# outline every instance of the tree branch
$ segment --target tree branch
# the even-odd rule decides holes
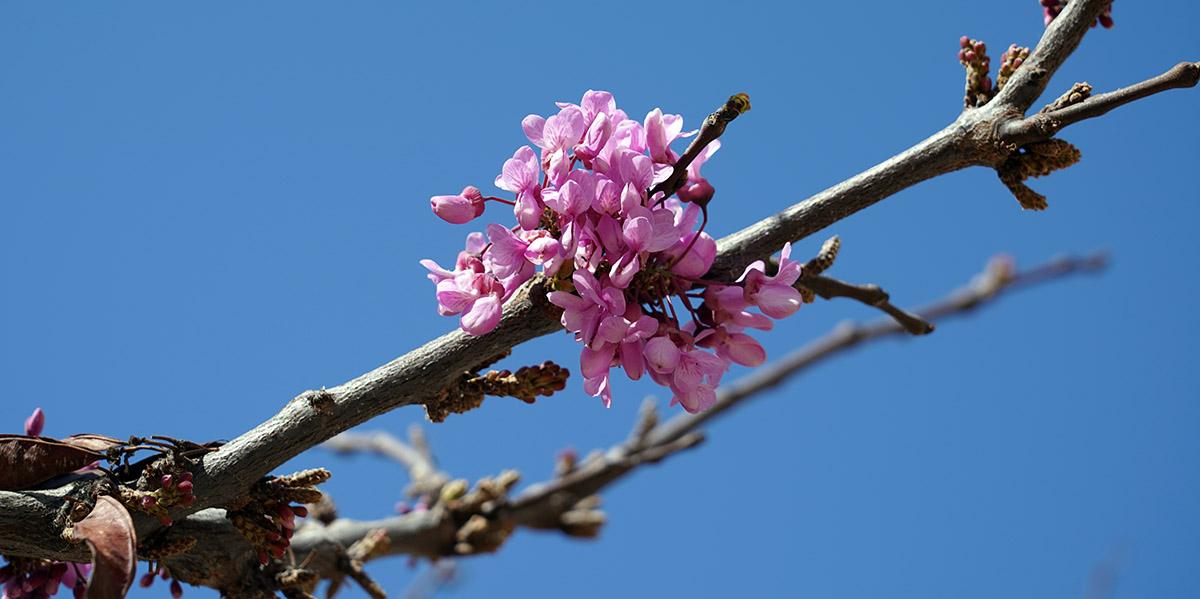
[[[904,328],[892,319],[881,319],[863,324],[840,325],[825,336],[719,390],[716,404],[704,414],[680,414],[660,425],[651,401],[640,413],[631,438],[589,458],[579,466],[543,483],[532,485],[512,498],[500,497],[489,507],[484,502],[471,514],[456,511],[454,504],[441,501],[430,508],[382,520],[362,521],[340,518],[325,526],[309,518],[292,539],[292,549],[298,556],[313,554],[306,567],[329,579],[344,575],[338,560],[341,551],[376,530],[385,530],[390,544],[382,555],[406,555],[434,558],[456,555],[456,546],[465,520],[472,515],[484,516],[495,527],[566,531],[570,534],[594,533],[596,528],[570,531],[572,513],[594,512],[594,494],[645,464],[654,463],[704,440],[699,426],[754,397],[765,397],[764,392],[823,360],[868,341],[906,333]],[[252,548],[233,530],[222,510],[209,509],[190,516],[167,531],[169,535],[195,536],[200,541],[191,551],[165,560],[173,575],[188,583],[208,585],[229,592],[230,585],[245,584],[246,577],[270,580],[274,571],[257,572]],[[1007,292],[1050,281],[1069,274],[1095,272],[1107,263],[1101,254],[1078,258],[1060,258],[1016,274],[1006,260],[994,260],[970,283],[917,312],[929,319],[961,315],[994,301]],[[374,451],[400,443],[378,443],[387,433],[342,437],[336,447]],[[406,455],[398,461],[406,465],[411,456]]]
[[[1100,116],[1119,106],[1168,90],[1195,87],[1200,80],[1200,63],[1182,62],[1161,75],[1133,85],[1110,92],[1091,96],[1079,102],[1059,108],[1044,111],[1025,119],[1007,122],[999,134],[1007,141],[1020,145],[1049,138],[1063,128],[1080,121]]]

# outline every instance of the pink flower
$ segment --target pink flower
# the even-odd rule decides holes
[[[562,108],[559,113],[546,119],[538,115],[529,115],[522,121],[522,126],[529,140],[542,149],[541,164],[552,185],[558,186],[565,180],[570,168],[567,151],[580,141],[587,129],[582,110],[573,104]]]
[[[774,276],[769,277],[764,274],[765,266],[762,261],[756,261],[747,267],[739,281],[744,281],[744,298],[749,304],[757,306],[765,314],[776,319],[784,318],[794,313],[802,304],[802,296],[793,286],[801,273],[801,265],[797,262],[789,260],[791,245],[787,242],[781,252],[779,263],[779,272]]]
[[[432,196],[431,201],[431,206],[435,214],[444,220],[453,224],[464,224],[483,214],[485,206],[482,194],[478,189],[472,186],[466,186],[460,195],[452,196]]]
[[[687,181],[683,187],[678,190],[677,195],[681,201],[702,205],[708,204],[715,192],[713,186],[704,178],[700,174],[700,167],[706,161],[722,146],[719,140],[714,140],[703,150],[687,168]]]
[[[669,148],[670,144],[681,137],[687,137],[694,135],[697,131],[692,131],[685,134],[681,133],[683,125],[683,117],[675,114],[664,115],[658,107],[646,115],[644,123],[647,147],[650,157],[655,163],[673,165],[678,161],[679,156]]]
[[[437,297],[439,304],[439,313],[443,315],[453,315],[461,313],[460,326],[467,334],[480,335],[490,332],[498,324],[502,311],[502,300],[505,290],[503,286],[492,274],[465,271],[457,274],[455,278],[438,283]]]
[[[517,194],[514,212],[521,227],[528,230],[536,228],[544,207],[540,199],[540,185],[539,181],[540,171],[538,160],[532,149],[527,146],[522,146],[505,162],[501,174],[495,179],[495,185],[501,189]]]
[[[581,341],[587,346],[591,346],[602,319],[611,316],[624,314],[627,308],[623,291],[611,286],[603,285],[587,270],[576,270],[573,275],[573,281],[578,295],[562,291],[552,291],[547,295],[550,302],[564,309],[561,321],[567,330],[576,333],[576,339]]]
[[[696,344],[702,347],[713,349],[719,357],[727,361],[749,367],[756,367],[761,365],[765,362],[767,357],[765,349],[758,342],[748,335],[740,332],[732,332],[724,326],[717,326],[716,328],[708,329],[696,336]]]

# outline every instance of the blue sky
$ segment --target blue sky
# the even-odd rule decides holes
[[[0,165],[0,371],[9,433],[38,405],[48,412],[47,433],[163,434],[199,440],[231,438],[260,423],[304,389],[338,385],[451,329],[457,321],[439,316],[419,258],[451,262],[471,228],[442,223],[429,212],[428,198],[474,184],[487,191],[505,159],[524,142],[520,119],[604,88],[636,119],[658,106],[694,126],[733,92],[748,92],[754,108],[732,125],[704,174],[716,188],[709,227],[716,236],[738,230],[907,148],[950,122],[961,109],[963,75],[955,57],[959,35],[984,39],[996,57],[1011,42],[1033,46],[1043,29],[1038,4],[1032,0],[1000,11],[959,3],[727,3],[649,9],[632,3],[527,5],[454,3],[256,3],[220,8],[140,3],[70,7],[13,3],[0,6]],[[878,597],[1077,597],[1105,556],[1124,556],[1117,596],[1199,596],[1200,463],[1196,285],[1200,91],[1171,91],[1069,128],[1061,135],[1084,152],[1080,164],[1030,184],[1050,199],[1045,213],[1023,212],[990,170],[971,169],[916,186],[830,228],[844,243],[833,276],[883,285],[900,304],[919,304],[963,283],[999,251],[1030,265],[1062,252],[1111,251],[1112,269],[1009,296],[980,314],[945,324],[929,337],[872,345],[823,365],[713,426],[705,446],[638,473],[604,493],[610,523],[596,543],[521,531],[496,555],[462,561],[464,579],[445,596],[606,597],[621,595]],[[470,479],[516,467],[531,482],[547,478],[558,449],[605,447],[624,438],[643,396],[661,392],[649,382],[621,384],[608,411],[571,381],[567,391],[535,405],[491,399],[480,410],[425,428],[446,471]],[[1156,75],[1183,60],[1200,60],[1200,6],[1182,0],[1116,5],[1114,30],[1093,30],[1051,84],[1044,103],[1079,80],[1105,91]],[[328,466],[336,473],[327,486],[345,515],[367,519],[387,516],[407,480],[392,463],[313,451],[286,467]],[[843,301],[811,305],[761,339],[778,356],[845,319],[874,318],[867,308]],[[557,334],[519,347],[510,365],[552,360],[576,368],[578,347]],[[417,573],[395,558],[371,569],[395,597]],[[363,426],[401,433],[424,412],[407,407]],[[797,244],[800,255],[816,252],[826,233]],[[164,596],[162,585],[134,597]]]

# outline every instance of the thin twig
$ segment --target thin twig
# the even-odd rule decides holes
[[[795,285],[806,287],[827,300],[836,297],[847,297],[879,309],[888,314],[913,335],[923,335],[932,332],[935,328],[933,324],[916,315],[901,309],[892,304],[888,293],[875,284],[857,285],[824,276],[816,276],[802,279]]]
[[[1120,106],[1167,90],[1194,87],[1200,80],[1200,63],[1182,62],[1159,76],[1111,92],[1093,95],[1081,101],[1064,107],[1041,112],[1026,119],[1007,122],[1000,132],[1001,138],[1007,142],[1023,145],[1030,142],[1049,138],[1066,126],[1088,119],[1098,117]]]

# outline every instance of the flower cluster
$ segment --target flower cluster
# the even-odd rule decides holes
[[[1069,0],[1040,0],[1040,4],[1043,6],[1044,20],[1045,25],[1048,26],[1061,12]],[[1112,7],[1110,3],[1099,16],[1096,21],[1091,26],[1094,27],[1098,24],[1107,29],[1111,29],[1114,24],[1111,14]]]
[[[672,390],[674,401],[693,413],[711,406],[722,375],[732,363],[755,367],[766,361],[765,349],[745,332],[749,329],[769,330],[774,320],[793,314],[803,301],[793,285],[802,273],[800,264],[789,259],[790,246],[784,246],[777,272],[769,275],[763,262],[752,264],[735,284],[702,280],[716,256],[716,242],[696,224],[714,190],[699,169],[721,146],[714,140],[687,167],[685,180],[676,198],[648,191],[671,175],[679,158],[670,145],[696,132],[683,133],[682,117],[654,109],[639,123],[617,107],[610,92],[588,91],[579,104],[558,103],[559,112],[548,117],[528,115],[521,124],[532,146],[521,146],[505,163],[494,185],[515,195],[512,201],[482,195],[476,187],[467,187],[460,195],[432,197],[433,212],[450,223],[465,223],[481,215],[487,202],[511,204],[518,225],[512,228],[492,223],[481,233],[471,233],[452,270],[423,259],[437,290],[438,310],[441,315],[459,315],[462,329],[472,335],[486,334],[498,324],[503,303],[539,270],[555,282],[548,300],[563,309],[562,324],[582,343],[581,362],[585,391],[611,404],[610,373],[618,366],[634,381],[645,376]],[[730,100],[740,113],[750,107],[743,93]]]
[[[82,599],[86,596],[88,575],[91,569],[91,564],[79,564],[32,558],[4,557],[8,564],[0,568],[0,585],[3,585],[0,595],[4,599],[43,599],[56,595],[62,586],[73,589],[75,599]]]

